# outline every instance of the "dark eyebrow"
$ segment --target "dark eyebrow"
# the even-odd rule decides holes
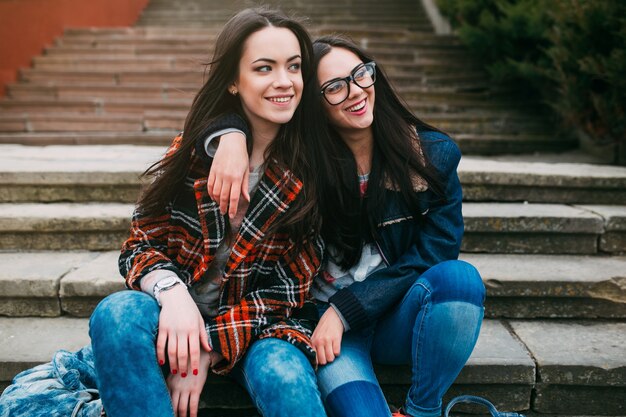
[[[276,63],[276,60],[275,60],[268,58],[260,58],[252,62],[252,64],[262,61],[274,64]],[[289,62],[293,60],[302,57],[299,55],[294,55],[287,60],[287,62]]]

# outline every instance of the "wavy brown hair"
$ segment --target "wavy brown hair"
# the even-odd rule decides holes
[[[206,81],[195,97],[185,122],[181,145],[178,150],[150,167],[143,175],[154,179],[144,191],[138,203],[138,209],[142,216],[156,216],[165,213],[181,188],[190,167],[196,141],[204,140],[208,126],[222,115],[236,113],[247,121],[239,97],[228,93],[228,87],[236,79],[245,41],[254,33],[267,27],[287,28],[298,38],[302,59],[302,75],[305,86],[312,80],[312,47],[310,37],[302,24],[279,11],[265,7],[241,10],[227,22],[217,39],[213,57],[208,67],[208,75]],[[277,135],[265,152],[265,159],[290,171],[304,183],[303,189],[289,210],[269,232],[286,231],[293,236],[305,236],[319,229],[320,222],[316,202],[315,182],[312,173],[316,171],[312,165],[311,146],[315,143],[308,136],[312,134],[310,129],[303,129],[303,107],[315,105],[316,100],[303,93],[302,100],[290,121],[281,126]]]

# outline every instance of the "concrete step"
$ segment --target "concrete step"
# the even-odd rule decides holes
[[[81,70],[71,71],[45,70],[30,68],[25,68],[20,70],[20,79],[25,82],[31,84],[65,83],[72,82],[114,85],[140,84],[157,85],[165,84],[190,83],[202,85],[203,71],[199,69],[187,71],[162,70],[158,71],[147,71],[143,69],[132,71],[105,71],[97,69],[86,71]]]
[[[144,119],[141,115],[109,114],[102,115],[94,114],[72,113],[54,113],[44,114],[33,113],[29,114],[0,114],[0,132],[66,132],[70,131],[79,132],[107,131],[110,132],[139,132],[144,130]]]
[[[485,320],[477,345],[465,367],[445,397],[445,403],[454,395],[473,394],[486,396],[502,410],[579,415],[624,415],[626,409],[623,401],[626,384],[626,323],[560,322],[532,321],[505,321]],[[38,319],[26,318],[0,318],[0,388],[8,384],[16,373],[41,363],[49,362],[54,352],[59,349],[74,351],[89,343],[87,319],[59,318]],[[212,375],[208,379],[211,387],[202,394],[202,408],[217,410],[227,408],[233,410],[251,407],[248,396],[229,379]],[[402,404],[410,381],[410,370],[408,366],[377,365],[377,375],[390,403]]]
[[[184,99],[139,99],[125,98],[109,99],[105,100],[101,98],[80,98],[62,99],[40,98],[38,99],[12,99],[0,100],[0,110],[3,115],[15,114],[46,113],[52,114],[57,113],[91,113],[100,115],[105,114],[142,114],[148,111],[154,110],[169,111],[188,111],[192,102],[192,98]]]
[[[43,69],[71,70],[75,69],[86,70],[94,69],[109,70],[127,70],[131,69],[156,70],[162,70],[167,69],[174,70],[178,69],[183,70],[189,70],[201,68],[203,65],[200,59],[181,58],[173,56],[156,58],[144,57],[127,58],[73,57],[43,56],[38,56],[33,58],[33,67]]]
[[[130,144],[152,146],[166,146],[170,144],[172,140],[181,130],[175,131],[127,132],[54,132],[32,133],[0,133],[0,144],[19,144],[32,146],[61,145],[111,145]]]
[[[463,210],[465,221],[465,234],[462,250],[466,252],[533,254],[569,254],[624,253],[626,249],[623,245],[626,228],[626,206],[611,206],[577,207],[555,204],[490,203],[465,203]],[[0,203],[0,250],[113,250],[118,248],[127,236],[130,216],[133,208],[131,204],[111,203]]]
[[[546,156],[542,162],[537,156],[503,157],[491,157],[469,156],[462,159],[458,170],[466,201],[522,201],[542,203],[578,203],[626,205],[626,168],[620,167],[573,161],[574,157],[566,154],[564,157]]]
[[[480,272],[487,290],[487,299],[485,305],[485,317],[529,319],[544,318],[626,319],[626,257],[554,255],[515,255],[473,254],[465,253],[460,257],[475,266]]]
[[[79,82],[72,84],[67,82],[50,85],[14,84],[8,87],[7,96],[14,99],[38,99],[87,98],[94,99],[98,98],[145,99],[193,99],[201,85],[197,83],[187,83],[175,85],[164,84],[160,85],[111,85]]]
[[[166,150],[166,146],[123,146],[117,145],[95,146],[37,146],[1,145],[0,153],[0,202],[57,202],[61,201],[84,202],[92,202],[97,201],[134,203],[139,193],[140,182],[139,177],[142,172],[161,158]]]
[[[535,360],[537,371],[537,382],[535,386],[532,409],[541,413],[620,415],[626,415],[626,344],[626,323],[570,322],[540,322],[514,321],[510,323],[513,332],[525,345]]]
[[[626,248],[617,245],[617,249],[611,242],[622,239],[622,223],[626,221],[626,206],[607,206],[602,208],[586,209],[582,206],[571,206],[555,204],[483,203],[465,203],[463,209],[465,224],[465,232],[462,250],[468,252],[548,254],[587,254],[624,252]],[[602,210],[602,215],[596,214]]]
[[[407,17],[400,20],[396,17],[367,17],[328,17],[315,19],[311,18],[312,23],[323,25],[331,25],[336,26],[344,23],[357,25],[374,24],[380,23],[388,27],[427,33],[432,32],[432,25],[427,21],[417,21],[413,18]],[[137,26],[175,26],[185,24],[190,27],[222,26],[226,20],[218,19],[204,18],[200,16],[193,19],[183,17],[177,18],[154,18],[144,19],[140,18],[137,22]]]
[[[109,29],[105,28],[81,29],[67,29],[62,37],[55,39],[54,45],[61,46],[90,47],[94,48],[105,47],[154,47],[170,49],[174,46],[179,47],[194,47],[206,50],[215,43],[219,28],[212,29],[190,28],[185,29],[159,26],[154,27]],[[393,50],[399,47],[415,50],[453,51],[466,52],[465,48],[456,37],[451,36],[422,33],[417,36],[410,32],[400,31],[404,38],[401,43],[394,39],[373,37],[364,33],[360,36],[351,36],[364,48],[375,47],[389,50]],[[321,30],[314,27],[310,28],[313,37],[323,34]],[[332,29],[328,27],[323,30],[328,33]]]
[[[54,204],[0,204],[0,250],[111,250],[120,248],[128,233],[133,206],[129,204],[109,203],[86,203],[82,204],[62,203]]]
[[[501,134],[493,133],[468,133],[449,132],[464,154],[469,155],[496,155],[519,154],[528,154],[533,152],[542,153],[558,153],[578,148],[578,140],[570,136],[560,136],[548,134],[536,133],[527,133],[513,134],[505,133]]]
[[[38,146],[0,145],[0,202],[47,202],[62,201],[85,202],[93,201],[134,202],[139,190],[139,175],[151,164],[160,158],[175,132],[167,134],[151,135],[143,132],[128,138],[128,142],[158,144],[164,146],[113,145],[116,138],[110,134],[93,137],[108,145],[104,146]],[[477,202],[495,201],[544,203],[613,204],[626,205],[626,168],[597,164],[590,160],[577,161],[578,155],[566,154],[545,156],[527,155],[516,157],[487,157],[466,156],[461,160],[459,171],[466,201]],[[73,139],[87,141],[88,137],[76,137],[61,133],[56,136],[44,133],[38,140],[36,134],[29,145],[36,145],[61,139],[69,141]]]
[[[626,257],[554,255],[504,255],[463,253],[461,258],[475,265],[482,275],[487,291],[485,316],[491,318],[535,319],[539,318],[626,319]],[[124,282],[117,269],[119,250],[108,252],[0,252],[0,259],[5,267],[0,272],[0,315],[14,317],[34,316],[39,317],[54,317],[64,315],[87,318],[101,299],[114,292],[124,289]]]

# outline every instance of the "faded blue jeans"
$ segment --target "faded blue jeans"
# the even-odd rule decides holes
[[[478,271],[468,263],[461,261],[446,261],[434,266],[422,274],[406,294],[397,307],[375,324],[363,330],[345,332],[342,342],[340,355],[331,363],[318,369],[318,382],[328,414],[333,417],[379,417],[391,414],[375,374],[372,363],[395,365],[410,364],[412,369],[412,382],[404,406],[405,412],[416,417],[433,417],[441,415],[442,397],[456,378],[469,357],[476,343],[483,318],[485,289]]]
[[[90,319],[90,331],[101,398],[108,417],[135,416],[173,416],[173,410],[162,370],[157,361],[155,348],[160,308],[153,298],[141,292],[128,290],[110,295],[99,304]],[[253,402],[264,417],[289,416],[307,416],[316,417],[325,415],[313,368],[301,351],[286,341],[275,339],[264,339],[255,342],[232,373],[250,393]]]

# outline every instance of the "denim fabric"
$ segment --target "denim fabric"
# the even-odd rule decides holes
[[[156,339],[160,309],[155,299],[142,292],[129,290],[112,294],[101,301],[90,318],[90,331],[101,397],[108,417],[138,416],[147,417],[152,416],[165,417],[174,415],[169,394],[161,368],[157,362],[156,351]]]
[[[406,412],[413,416],[435,417],[441,415],[442,397],[458,375],[469,357],[477,340],[484,312],[483,305],[485,290],[480,276],[474,267],[464,261],[446,261],[431,268],[422,274],[405,295],[399,305],[374,325],[362,330],[346,332],[342,341],[341,352],[334,362],[318,369],[318,383],[325,403],[331,416],[356,416],[360,417],[390,415],[383,394],[377,381],[372,362],[391,365],[410,364],[412,368],[412,383],[404,405]],[[354,390],[367,389],[368,395],[355,395]],[[376,386],[376,390],[372,391],[372,384]],[[380,414],[382,409],[386,410],[385,414]]]
[[[307,357],[296,347],[290,343],[276,338],[268,338],[255,341],[242,360],[234,369],[232,375],[247,390],[260,413],[265,417],[293,416],[304,417],[319,417],[326,416],[317,384],[315,372]]]
[[[377,228],[376,244],[387,266],[372,273],[363,282],[356,282],[332,296],[329,300],[341,313],[352,329],[363,329],[389,311],[398,303],[411,287],[419,275],[441,262],[458,258],[464,229],[462,211],[462,189],[456,170],[461,157],[460,149],[447,135],[437,132],[419,132],[422,148],[432,165],[446,182],[445,187],[445,198],[438,196],[430,189],[418,192],[420,217],[413,213],[405,203],[401,193],[393,190],[387,190],[384,197],[385,205],[383,216]]]
[[[161,368],[157,362],[155,344],[158,330],[159,306],[153,298],[139,291],[123,291],[109,296],[98,305],[91,318],[90,329],[101,395],[108,417],[129,416],[173,416],[173,411],[169,394]],[[256,405],[265,417],[282,416],[325,416],[313,368],[303,352],[289,342],[273,338],[255,341],[242,360],[233,370],[233,376],[247,389]]]
[[[62,417],[100,417],[102,410],[102,404],[98,394],[91,346],[87,346],[77,352],[73,353],[62,350],[56,352],[51,362],[37,366],[22,372],[15,376],[11,385],[7,387],[0,398],[0,417],[28,417],[39,416]]]

